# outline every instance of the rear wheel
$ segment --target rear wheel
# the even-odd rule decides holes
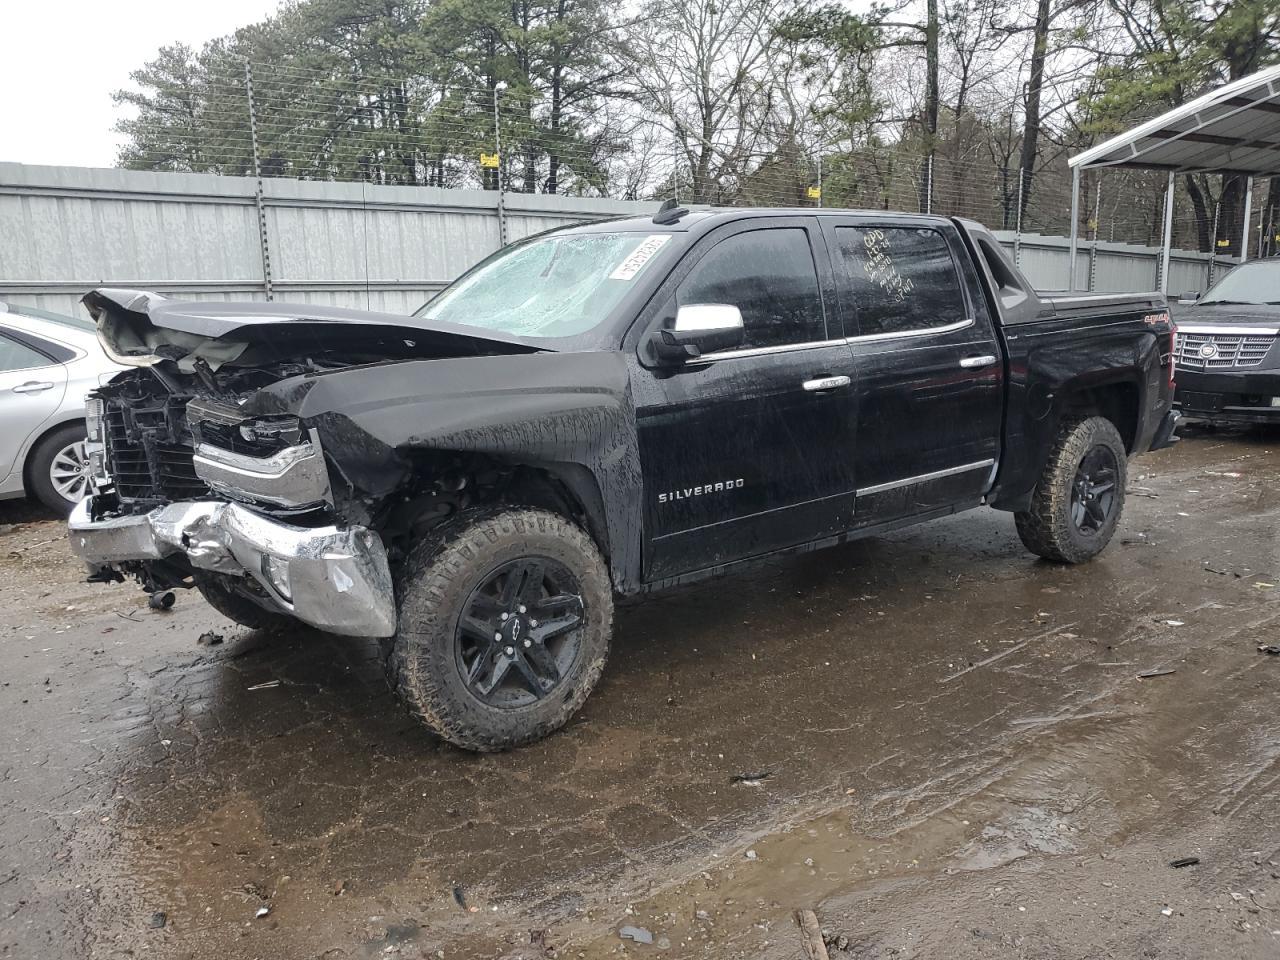
[[[540,739],[564,725],[586,700],[604,670],[612,625],[612,591],[605,563],[591,538],[567,518],[537,509],[494,508],[463,515],[412,551],[402,583],[398,633],[390,644],[386,667],[391,684],[410,709],[440,736],[461,748],[484,752],[508,749]]]
[[[1099,417],[1067,422],[1063,425],[1036,487],[1030,509],[1015,515],[1017,529],[1024,546],[1043,558],[1064,563],[1082,563],[1097,555],[1110,542],[1123,511],[1127,473],[1127,454],[1119,433],[1110,421]]]
[[[86,436],[83,424],[73,423],[58,428],[45,437],[32,448],[27,467],[27,477],[30,491],[44,504],[64,516],[69,515],[76,503],[89,494],[89,462],[85,444]]]

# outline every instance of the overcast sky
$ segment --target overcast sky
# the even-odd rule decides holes
[[[0,51],[0,161],[86,166],[113,166],[120,137],[111,130],[120,115],[109,94],[129,84],[128,74],[153,57],[159,47],[179,40],[195,47],[274,12],[279,0],[0,0],[0,34],[6,39]]]

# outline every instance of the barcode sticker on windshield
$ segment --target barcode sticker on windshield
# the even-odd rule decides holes
[[[629,281],[633,279],[650,259],[655,255],[670,238],[670,235],[650,235],[640,242],[637,246],[610,275],[610,279]]]

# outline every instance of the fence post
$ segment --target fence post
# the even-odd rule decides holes
[[[1212,236],[1208,269],[1208,276],[1207,283],[1205,287],[1206,292],[1213,285],[1216,268],[1216,252],[1218,241],[1218,232],[1221,201],[1215,202],[1213,219]]]
[[[1163,237],[1161,257],[1158,262],[1159,275],[1158,289],[1161,294],[1167,294],[1168,288],[1172,239],[1173,213],[1175,194],[1175,172],[1169,171],[1167,178],[1167,185],[1165,195],[1165,205],[1163,213]]]
[[[1023,171],[1020,166],[1018,170],[1017,199],[1014,244],[1014,255],[1015,265],[1021,268],[1021,243],[1023,196],[1023,186],[1024,180]]]
[[[1240,252],[1240,263],[1247,262],[1249,255],[1249,239],[1254,180],[1253,176],[1249,175],[1246,180],[1246,184]]]
[[[1089,266],[1089,273],[1087,291],[1092,293],[1095,289],[1098,254],[1098,231],[1100,212],[1101,174],[1099,174],[1095,189],[1095,205],[1091,230],[1091,238]]]
[[[823,205],[823,194],[822,157],[820,151],[817,160],[817,182],[818,192],[817,205],[820,209]]]
[[[263,184],[256,126],[256,110],[250,61],[245,59],[245,83],[250,125],[253,172],[256,181],[255,190],[255,204],[258,222],[260,253],[262,262],[264,291],[266,300],[271,301],[273,296],[268,233],[265,211]]]
[[[507,246],[507,227],[504,192],[502,177],[502,164],[503,160],[500,136],[499,88],[496,84],[493,89],[493,105],[495,148],[498,164],[495,170],[497,193],[497,212],[499,231],[499,240],[500,248]]]
[[[932,202],[932,191],[934,175],[934,156],[931,152],[927,158],[926,175],[925,214],[931,214]]]

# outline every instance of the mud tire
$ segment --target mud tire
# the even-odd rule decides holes
[[[210,606],[225,617],[245,627],[252,629],[266,629],[282,626],[291,620],[286,615],[272,612],[235,591],[232,587],[215,578],[205,578],[196,585],[198,590]]]
[[[612,588],[606,564],[591,537],[568,518],[540,509],[500,506],[468,511],[419,542],[408,556],[399,589],[399,633],[384,644],[387,681],[413,714],[439,736],[458,747],[474,752],[499,752],[534,742],[559,729],[579,710],[600,679],[607,660],[613,620]],[[550,695],[525,706],[506,708],[486,704],[470,692],[456,662],[455,647],[458,622],[471,591],[494,569],[525,556],[545,556],[566,566],[578,580],[583,604],[580,651],[561,685]]]
[[[1016,527],[1021,540],[1028,550],[1047,560],[1075,565],[1090,560],[1108,545],[1123,513],[1127,472],[1127,453],[1117,428],[1108,420],[1101,417],[1086,418],[1063,422],[1035,490],[1029,510],[1015,513]],[[1078,529],[1071,517],[1072,493],[1077,471],[1085,456],[1097,445],[1109,447],[1116,460],[1115,500],[1105,523],[1098,531],[1087,534]]]

